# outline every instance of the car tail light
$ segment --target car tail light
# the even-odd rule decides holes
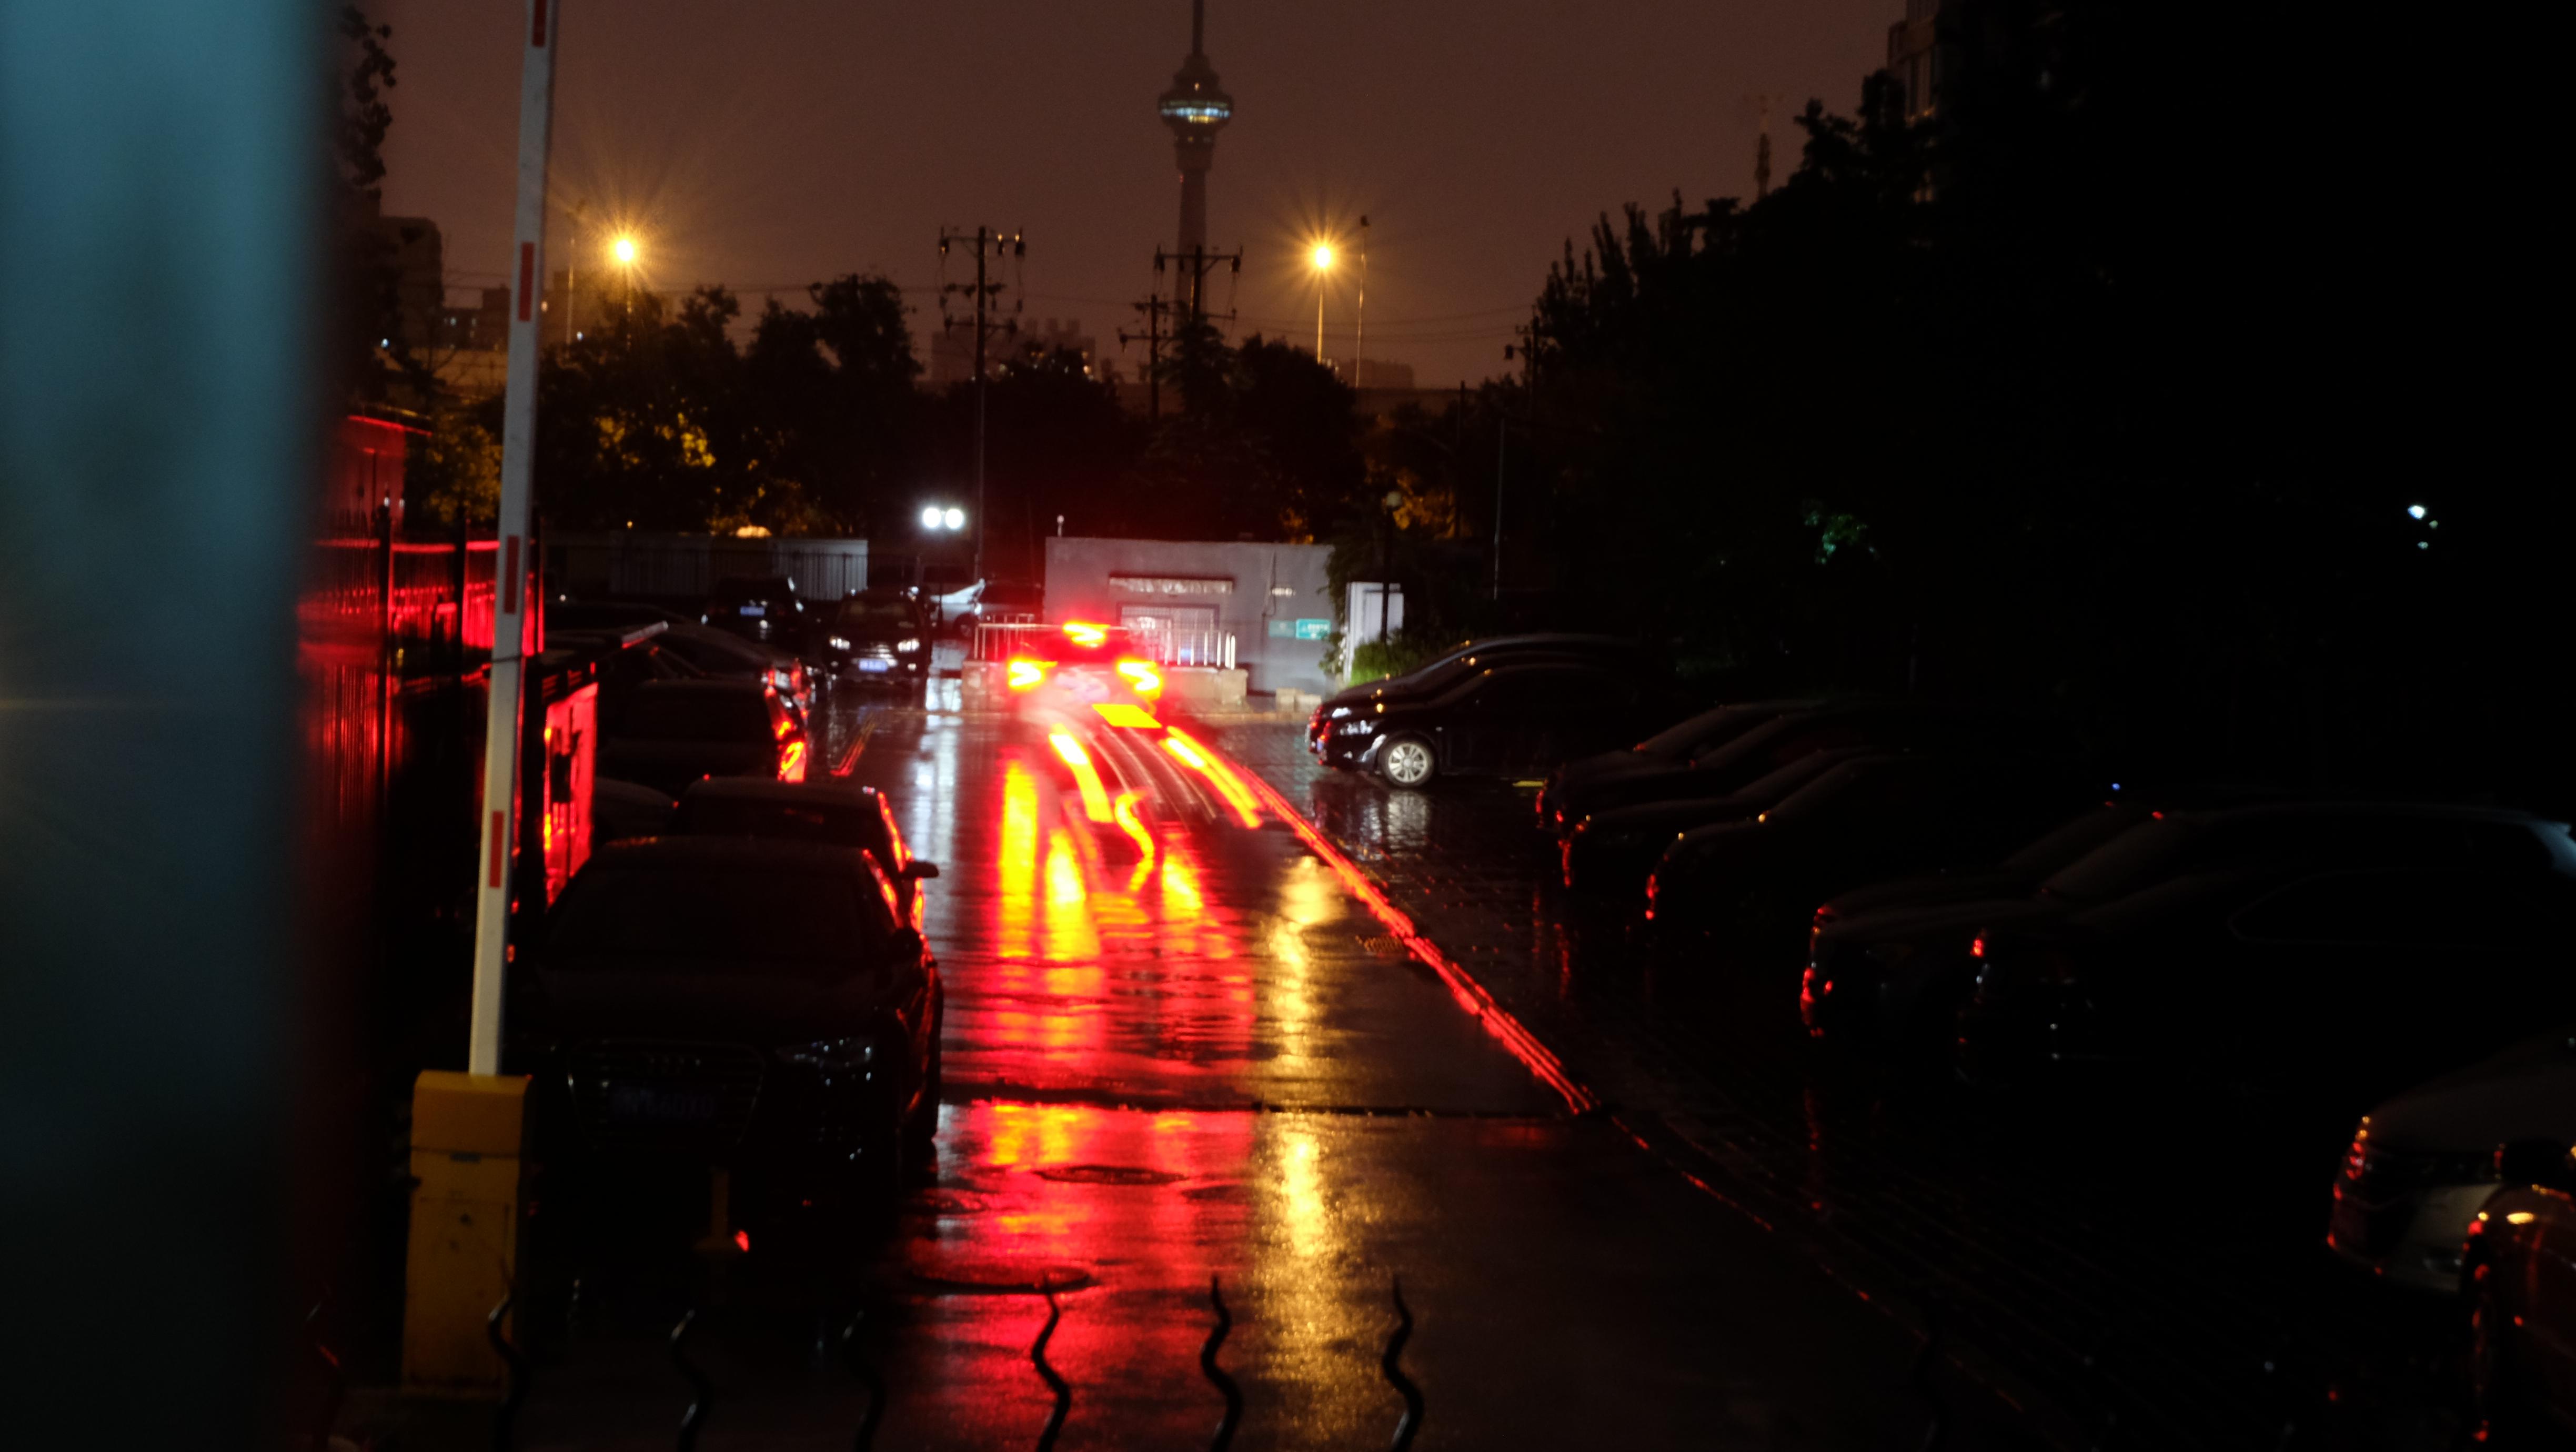
[[[802,736],[785,739],[779,751],[777,773],[779,780],[791,783],[802,783],[806,778],[807,745]]]
[[[1153,663],[1136,659],[1122,659],[1116,666],[1118,674],[1129,682],[1139,695],[1149,698],[1158,695],[1164,684],[1162,675]]]
[[[1008,663],[1007,676],[1009,688],[1015,691],[1027,691],[1035,688],[1043,682],[1053,663],[1022,658],[1015,658]]]
[[[1107,636],[1107,627],[1096,623],[1079,621],[1065,623],[1062,628],[1064,635],[1078,645],[1088,648],[1096,648],[1105,643]]]

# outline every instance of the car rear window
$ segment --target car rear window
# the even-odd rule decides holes
[[[772,801],[706,799],[693,796],[682,801],[674,823],[674,831],[689,835],[745,836],[804,841],[882,851],[887,848],[883,820],[874,808],[796,804]]]
[[[715,961],[731,965],[748,976],[822,978],[879,958],[891,921],[884,909],[847,880],[813,873],[674,867],[647,869],[599,868],[580,876],[556,906],[548,937],[548,967],[565,971],[650,971],[673,960]]]
[[[906,627],[914,622],[914,606],[910,601],[898,598],[869,599],[862,597],[845,600],[840,607],[838,617],[846,625]]]
[[[635,738],[671,740],[742,742],[772,736],[772,721],[764,699],[750,695],[665,692],[646,690],[634,694],[618,722],[618,734]]]

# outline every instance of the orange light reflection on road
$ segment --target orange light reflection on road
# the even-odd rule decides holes
[[[1233,810],[1243,826],[1257,828],[1263,823],[1255,796],[1223,760],[1177,728],[1172,728],[1162,743],[1167,751],[1186,766],[1206,777]]]
[[[1140,870],[1150,868],[1156,855],[1154,838],[1137,813],[1137,798],[1133,792],[1123,792],[1114,802],[1112,812],[1116,824],[1138,847],[1140,854]]]
[[[1003,959],[1026,958],[1033,952],[1034,890],[1037,847],[1037,801],[1035,780],[1021,762],[1012,759],[1005,768],[1002,818],[997,850],[997,955]]]
[[[1084,747],[1066,732],[1056,731],[1049,735],[1050,744],[1072,773],[1088,820],[1095,823],[1105,823],[1112,820],[1111,808],[1100,776]]]

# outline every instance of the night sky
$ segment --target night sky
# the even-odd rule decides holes
[[[895,5],[809,0],[566,0],[553,166],[556,196],[631,218],[647,240],[650,284],[663,290],[719,281],[745,293],[748,314],[772,288],[799,302],[803,283],[850,270],[883,270],[914,292],[916,336],[936,324],[937,231],[984,222],[1027,232],[1025,316],[1080,319],[1109,352],[1153,282],[1151,256],[1176,230],[1177,170],[1153,104],[1188,49],[1187,0],[1074,5],[963,0]],[[1237,105],[1211,174],[1211,245],[1245,249],[1237,328],[1313,340],[1316,299],[1301,245],[1315,233],[1371,217],[1367,357],[1412,363],[1425,386],[1505,372],[1501,351],[1566,239],[1621,202],[1750,194],[1758,92],[1773,95],[1774,181],[1795,165],[1793,115],[1811,95],[1849,112],[1902,0],[1623,0],[1612,6],[1545,0],[1304,0],[1297,4],[1209,0],[1207,51]],[[451,287],[498,284],[508,250],[521,0],[369,0],[400,66],[384,193],[388,212],[431,216],[443,227]],[[1352,302],[1345,287],[1330,299],[1326,353],[1346,354]]]

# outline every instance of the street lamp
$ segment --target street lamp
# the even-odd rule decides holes
[[[1309,252],[1309,262],[1316,275],[1318,292],[1318,317],[1316,341],[1316,353],[1319,363],[1324,361],[1325,283],[1336,262],[1335,248],[1327,241],[1317,241]]]
[[[966,517],[962,508],[938,506],[934,504],[923,507],[920,516],[920,523],[925,530],[935,532],[944,531],[955,532],[964,530]]]
[[[637,261],[639,248],[636,239],[631,235],[621,234],[612,241],[611,253],[615,261],[620,265],[631,269]]]

